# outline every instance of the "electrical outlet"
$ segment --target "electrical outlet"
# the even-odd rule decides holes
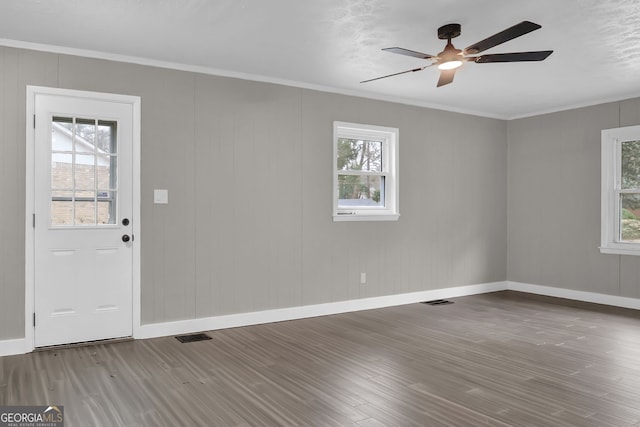
[[[362,272],[361,271],[360,278],[360,283],[362,284],[366,284],[366,273]]]

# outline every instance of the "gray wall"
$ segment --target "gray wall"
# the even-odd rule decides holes
[[[512,281],[620,296],[640,298],[640,257],[599,254],[600,239],[600,171],[601,129],[640,124],[640,98],[618,102],[510,121],[508,125],[509,158],[508,193],[509,218],[508,235],[508,279]]]
[[[142,97],[142,239],[142,317],[145,324],[394,294],[506,280],[507,263],[507,123],[503,121],[282,86],[106,61],[0,47],[0,275],[0,340],[24,337],[25,93],[26,84],[137,95]],[[331,218],[332,122],[336,120],[400,127],[400,221],[379,223],[333,223]],[[152,204],[153,188],[169,189],[169,205]],[[359,285],[359,272],[367,272],[368,284]]]

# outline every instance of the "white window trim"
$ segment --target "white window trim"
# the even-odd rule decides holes
[[[640,255],[640,243],[624,242],[619,241],[620,231],[620,207],[619,198],[621,186],[621,143],[625,141],[640,141],[640,126],[625,127],[603,130],[601,135],[602,139],[601,152],[601,239],[600,252],[606,254],[633,255]]]
[[[344,221],[397,221],[400,215],[398,207],[399,193],[398,177],[399,141],[399,130],[396,128],[334,121],[333,144],[333,221],[337,222]],[[338,206],[338,197],[339,193],[338,184],[337,154],[338,138],[351,137],[355,139],[362,139],[381,140],[383,144],[383,170],[385,174],[384,195],[385,207],[361,207],[345,209]]]

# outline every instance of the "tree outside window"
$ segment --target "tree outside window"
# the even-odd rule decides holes
[[[338,142],[337,165],[338,171],[351,171],[382,172],[382,142],[340,138]],[[338,173],[339,199],[344,204],[350,204],[346,201],[360,201],[351,204],[378,205],[385,203],[381,198],[381,177],[377,175],[346,175]]]

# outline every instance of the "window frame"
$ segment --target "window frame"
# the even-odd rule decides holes
[[[640,141],[640,126],[629,126],[602,130],[601,135],[601,237],[600,252],[606,254],[631,255],[640,255],[640,243],[620,241],[621,232],[620,228],[621,222],[621,195],[626,194],[640,193],[640,189],[633,191],[622,189],[622,142]]]
[[[390,127],[335,121],[333,125],[333,218],[333,222],[348,221],[397,221],[399,217],[399,193],[398,189],[399,129]],[[382,142],[382,168],[381,172],[367,171],[350,171],[338,170],[337,166],[338,148],[338,141],[342,138],[376,141]],[[341,175],[376,176],[383,177],[380,191],[384,201],[384,206],[364,206],[344,208],[339,206],[339,189],[338,178]]]

